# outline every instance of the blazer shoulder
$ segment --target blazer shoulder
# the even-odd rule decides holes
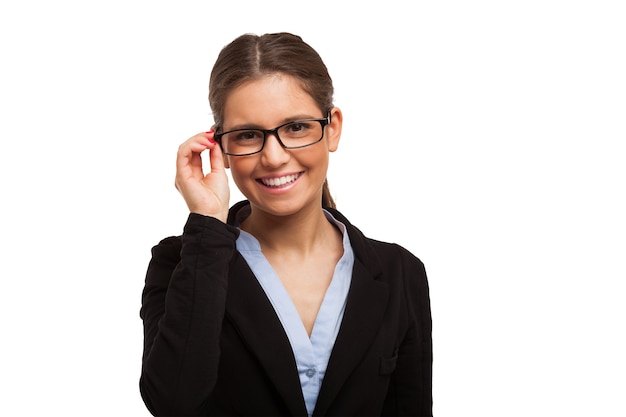
[[[400,263],[405,266],[411,266],[415,268],[423,270],[424,265],[421,259],[404,247],[397,243],[393,243],[379,240],[366,236],[361,230],[350,222],[342,213],[335,209],[330,208],[326,208],[333,216],[344,224],[347,228],[351,243],[356,255],[362,262],[375,270],[381,268],[386,269],[388,266]]]
[[[182,240],[181,236],[169,236],[159,241],[158,244],[154,245],[151,250],[152,257],[151,262],[165,262],[169,263],[173,262],[178,263],[180,259],[180,252],[182,248]]]
[[[373,252],[382,266],[384,270],[393,269],[398,266],[409,272],[411,276],[419,275],[425,277],[425,266],[422,260],[417,256],[400,244],[381,241],[369,238],[365,238],[371,247]]]

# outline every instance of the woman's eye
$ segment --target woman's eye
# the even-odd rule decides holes
[[[306,123],[297,122],[290,124],[288,127],[290,132],[300,132],[306,130],[310,128],[309,124]]]
[[[258,139],[262,137],[262,132],[252,130],[248,131],[239,131],[235,137],[235,140],[240,141],[254,140]]]

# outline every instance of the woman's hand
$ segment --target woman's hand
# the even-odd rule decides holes
[[[223,155],[219,145],[213,139],[213,131],[211,131],[195,135],[179,146],[177,156],[175,186],[182,195],[190,211],[199,214],[214,217],[224,222],[227,221],[230,194],[228,180],[223,161]],[[210,159],[211,171],[205,175],[202,166],[201,153],[207,149],[210,153]]]

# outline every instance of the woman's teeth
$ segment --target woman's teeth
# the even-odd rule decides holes
[[[279,187],[292,182],[296,180],[299,176],[299,174],[292,174],[294,175],[289,175],[281,177],[273,178],[267,178],[261,179],[261,182],[265,185],[271,187]]]

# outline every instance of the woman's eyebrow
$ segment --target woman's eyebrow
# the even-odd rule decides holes
[[[296,121],[312,119],[323,118],[323,116],[317,117],[313,116],[309,114],[300,114],[292,116],[283,119],[278,125],[267,128],[262,126],[258,124],[250,123],[241,123],[228,128],[223,131],[228,131],[246,129],[259,129],[264,130],[269,129],[273,129],[284,124]]]

